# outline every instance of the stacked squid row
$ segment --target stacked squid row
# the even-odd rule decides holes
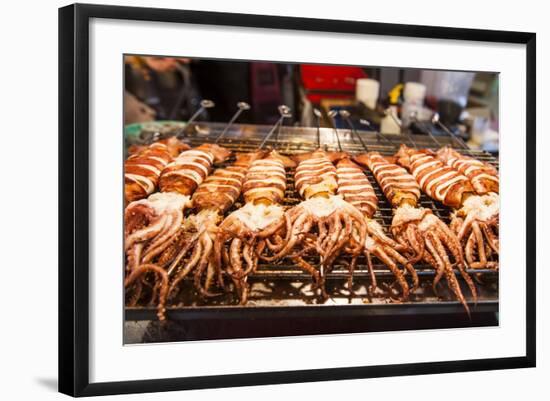
[[[391,269],[403,300],[418,287],[418,276],[412,264],[422,260],[437,271],[433,284],[434,288],[443,277],[460,302],[469,310],[455,273],[462,275],[475,300],[477,291],[465,268],[496,267],[498,251],[498,175],[492,167],[445,148],[436,153],[404,147],[391,160],[373,152],[351,158],[347,154],[316,151],[291,160],[272,150],[237,155],[234,163],[224,168],[214,169],[214,163],[226,160],[231,153],[220,146],[206,144],[190,150],[174,139],[140,149],[127,159],[125,167],[125,192],[128,203],[125,212],[125,232],[127,305],[133,305],[147,298],[158,306],[158,317],[164,320],[165,306],[180,289],[183,280],[190,275],[198,292],[206,297],[219,295],[225,290],[229,279],[242,304],[247,302],[249,291],[248,276],[257,270],[259,261],[274,262],[286,258],[311,275],[314,289],[326,299],[325,279],[339,255],[348,255],[348,285],[351,292],[353,275],[359,256],[365,256],[372,284],[370,290],[378,289],[372,263],[374,257]],[[366,175],[356,162],[369,168],[395,210],[390,234],[373,218],[379,202]],[[418,203],[422,192],[455,210],[450,227]],[[283,205],[287,184],[286,169],[295,167],[294,186],[302,201],[289,209]],[[241,196],[244,201],[242,207],[223,217]],[[319,257],[318,263],[311,263],[311,257]],[[184,218],[187,208],[192,212]]]

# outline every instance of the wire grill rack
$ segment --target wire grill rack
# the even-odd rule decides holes
[[[318,299],[311,287],[311,277],[298,268],[289,260],[284,259],[276,263],[260,262],[257,272],[249,277],[251,288],[249,306],[300,305],[317,303]],[[327,290],[331,295],[328,304],[353,303],[386,303],[391,300],[393,275],[387,267],[373,259],[374,271],[381,288],[378,294],[372,293],[369,288],[370,280],[365,259],[360,257],[354,272],[354,291],[350,292],[345,284],[348,277],[348,258],[341,257],[336,259],[333,270],[326,277]],[[344,129],[320,128],[286,127],[282,126],[265,144],[274,149],[287,156],[310,152],[321,146],[328,151],[338,151],[337,133],[343,150],[352,154],[364,153],[366,150],[351,130]],[[438,137],[436,142],[428,135],[385,135],[387,139],[374,132],[356,130],[369,151],[377,151],[384,155],[393,155],[401,142],[412,147],[437,149],[442,145],[448,145],[465,154],[499,167],[498,159],[486,152],[461,148],[459,142],[450,137]],[[271,127],[265,126],[235,124],[219,144],[235,152],[250,152],[256,150]],[[436,272],[428,265],[416,264],[415,268],[421,280],[421,288],[411,296],[409,302],[427,304],[454,300],[453,296],[443,286],[436,295],[431,288],[431,280]],[[195,293],[191,283],[183,284],[177,297],[177,307],[230,305],[236,302],[235,296],[231,294],[204,300]],[[468,270],[479,283],[479,302],[498,302],[498,272],[488,269]],[[193,134],[188,135],[183,139],[192,146],[213,142],[226,125],[216,123],[202,123],[195,127]],[[387,231],[391,223],[393,211],[369,169],[364,170],[379,200],[379,207],[374,217]],[[422,194],[419,205],[431,210],[445,222],[449,222],[450,209]],[[292,206],[302,201],[294,188],[294,170],[287,170],[287,188],[284,201],[284,206]],[[236,210],[244,204],[240,198],[229,212]],[[310,257],[307,261],[318,266],[318,258]],[[231,159],[216,167],[232,164]],[[464,289],[463,293],[467,296],[468,290]]]

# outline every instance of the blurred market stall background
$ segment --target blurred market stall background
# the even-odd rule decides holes
[[[447,136],[446,129],[463,138],[470,147],[498,153],[499,112],[498,107],[499,82],[497,73],[429,70],[387,67],[367,67],[234,61],[173,57],[125,56],[125,123],[129,126],[152,121],[186,121],[196,113],[202,100],[211,99],[215,105],[204,110],[196,117],[197,121],[228,122],[234,115],[238,102],[247,102],[251,109],[239,116],[239,123],[271,125],[279,118],[278,105],[285,104],[293,110],[292,117],[286,124],[307,127],[317,126],[318,122],[314,109],[322,111],[321,126],[349,129],[348,123],[338,115],[334,118],[327,117],[331,110],[348,110],[353,128],[378,131],[384,134],[399,134],[403,132],[439,136]]]

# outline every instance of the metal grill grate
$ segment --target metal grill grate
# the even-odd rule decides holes
[[[249,277],[249,283],[264,283],[259,287],[266,287],[271,294],[271,299],[265,298],[262,302],[261,289],[255,293],[253,288],[251,299],[256,294],[256,304],[274,305],[278,304],[289,305],[296,301],[300,304],[316,302],[303,296],[308,292],[301,287],[309,285],[311,277],[298,268],[289,260],[284,259],[276,263],[260,262],[257,272]],[[279,131],[266,142],[266,146],[276,149],[284,155],[292,155],[309,152],[318,148],[318,133],[317,128],[281,127]],[[219,144],[235,152],[250,152],[256,150],[269,130],[270,126],[244,125],[237,124],[227,133]],[[480,300],[498,301],[498,273],[488,269],[468,270],[480,283],[485,284],[480,291]],[[348,276],[348,258],[340,257],[335,261],[333,271],[326,276],[327,290],[334,289],[349,302],[352,295],[343,290],[342,283]],[[392,208],[369,169],[363,169],[372,185],[379,200],[379,207],[374,217],[387,231],[391,224],[392,216]],[[195,133],[183,139],[193,147],[206,142],[212,143],[226,125],[210,123],[195,127]],[[393,155],[397,148],[373,132],[357,131],[369,151],[377,151],[384,155]],[[412,147],[437,149],[441,147],[428,136],[420,135],[403,136],[387,135],[396,146],[402,143]],[[439,143],[451,146],[460,152],[491,164],[498,169],[499,165],[498,160],[488,153],[474,150],[465,150],[456,146],[457,142],[449,137],[437,137]],[[209,300],[197,300],[189,285],[177,295],[183,305],[224,305],[230,302],[226,297]],[[338,132],[343,151],[353,154],[365,153],[365,149],[350,130],[339,129]],[[449,222],[450,209],[422,194],[420,201],[420,205],[431,210],[445,222]],[[284,202],[284,206],[293,206],[302,200],[294,189],[294,171],[287,171],[287,189]],[[354,274],[354,283],[360,287],[362,282],[366,289],[370,283],[365,258],[360,256]],[[323,148],[330,151],[338,151],[334,129],[320,128],[319,137]],[[387,267],[373,260],[375,274],[381,282],[393,282],[393,275]],[[435,273],[434,269],[428,265],[416,264],[415,268],[424,284],[428,283]],[[425,286],[413,298],[413,302],[435,302],[438,298]],[[244,204],[240,198],[229,212],[236,210]],[[318,258],[312,257],[307,259],[311,264],[318,265]],[[282,288],[280,298],[274,295],[276,286]],[[358,299],[366,295],[358,290],[355,295]],[[229,165],[234,159],[230,159],[218,167]],[[300,291],[302,299],[293,300]],[[379,297],[382,301],[387,295]],[[297,285],[288,286],[293,282]],[[335,300],[337,296],[330,299]]]

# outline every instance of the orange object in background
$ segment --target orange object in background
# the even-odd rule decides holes
[[[355,87],[357,79],[368,77],[367,73],[360,67],[314,65],[304,64],[300,66],[301,79],[306,95],[307,99],[313,103],[320,103],[321,99],[326,98],[355,98]]]

